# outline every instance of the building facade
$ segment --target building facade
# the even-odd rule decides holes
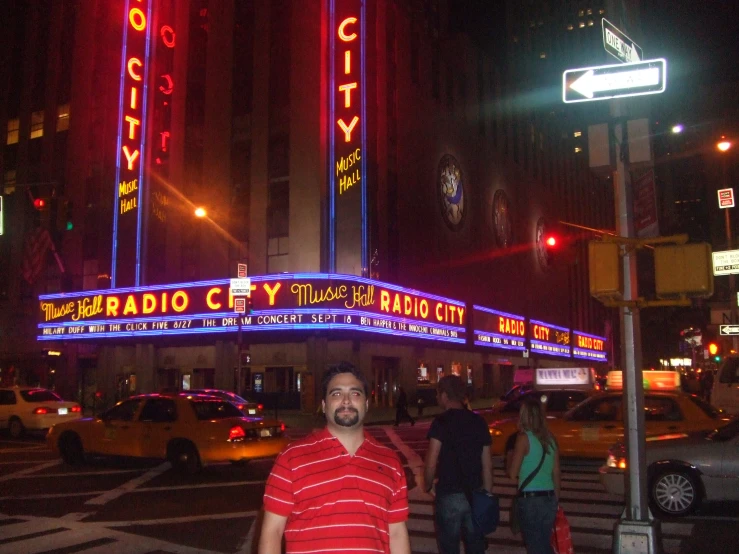
[[[135,392],[213,386],[259,394],[282,394],[283,405],[314,406],[319,378],[329,365],[348,359],[368,370],[376,404],[390,404],[397,384],[419,392],[449,371],[466,377],[472,395],[499,395],[512,381],[515,368],[602,363],[612,356],[605,335],[609,314],[589,298],[583,241],[557,223],[562,220],[600,228],[613,227],[613,198],[572,152],[572,141],[556,126],[531,120],[516,109],[518,91],[505,67],[506,52],[484,54],[463,34],[449,32],[458,5],[442,1],[278,0],[269,1],[158,0],[7,2],[2,8],[15,31],[4,36],[0,123],[8,126],[2,158],[5,228],[0,253],[7,262],[2,279],[2,356],[23,379],[55,386],[67,396],[101,391],[107,402]],[[253,314],[240,319],[227,284],[242,262],[253,279]],[[551,249],[544,240],[552,232],[562,233],[563,248]]]

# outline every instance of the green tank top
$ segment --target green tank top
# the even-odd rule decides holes
[[[523,482],[537,467],[541,459],[543,448],[541,443],[537,437],[530,431],[525,431],[529,441],[529,452],[523,459],[519,473],[519,488]],[[554,461],[553,451],[551,448],[547,453],[543,463],[537,474],[529,483],[524,490],[527,491],[543,491],[554,490],[554,484],[552,476]]]

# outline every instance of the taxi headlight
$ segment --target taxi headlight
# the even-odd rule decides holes
[[[612,454],[609,454],[607,460],[606,465],[611,468],[621,469],[625,470],[627,466],[626,458],[622,457],[617,457]]]

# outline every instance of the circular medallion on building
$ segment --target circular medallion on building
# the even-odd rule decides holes
[[[494,195],[493,200],[493,216],[494,234],[497,245],[502,248],[506,248],[512,245],[512,229],[510,207],[508,198],[506,194],[503,190],[497,190]]]
[[[451,230],[456,231],[461,230],[465,217],[465,203],[464,186],[462,172],[458,162],[452,155],[444,155],[440,160],[437,172],[437,184],[442,215],[445,222]]]
[[[550,266],[550,260],[548,248],[546,244],[546,239],[547,229],[545,220],[541,218],[536,222],[535,241],[535,247],[537,258],[540,266],[544,271]]]

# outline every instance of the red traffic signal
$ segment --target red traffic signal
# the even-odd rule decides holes
[[[708,351],[711,356],[715,356],[718,353],[719,349],[718,345],[715,343],[710,343],[708,346]]]
[[[557,240],[556,236],[553,235],[549,235],[545,237],[545,243],[547,246],[551,248],[556,246],[557,244]]]
[[[33,202],[34,208],[38,210],[43,210],[46,206],[46,201],[42,198],[35,198]]]

